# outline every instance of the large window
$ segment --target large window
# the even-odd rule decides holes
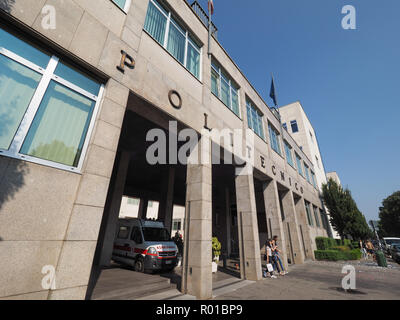
[[[320,225],[319,216],[318,208],[314,206],[313,205],[314,215],[317,227],[318,227],[322,226]]]
[[[311,175],[312,183],[315,189],[316,187],[317,189],[316,179],[315,174],[311,169]]]
[[[295,120],[291,121],[290,122],[292,130],[293,133],[295,133],[299,131],[297,121]]]
[[[127,12],[129,8],[131,1],[132,0],[112,0],[112,2],[113,2],[120,8],[124,11]]]
[[[263,139],[265,138],[264,134],[264,130],[261,112],[248,100],[246,102],[247,113],[248,125],[250,129],[251,129],[259,136]]]
[[[287,141],[284,141],[285,152],[286,154],[287,163],[293,167],[294,169],[294,163],[293,159],[292,148]]]
[[[231,79],[221,67],[213,60],[212,62],[211,75],[211,92],[215,95],[230,109],[238,116],[240,117],[239,104],[238,88]]]
[[[271,124],[268,124],[269,134],[270,138],[271,148],[279,154],[281,155],[282,154],[281,151],[280,140],[279,136],[280,136],[279,132],[274,128],[273,128]]]
[[[158,42],[177,60],[191,72],[196,78],[200,79],[201,53],[201,48],[192,37],[187,30],[185,30],[171,14],[171,13],[155,0],[151,0],[149,3],[144,29]]]
[[[84,74],[53,56],[25,42],[0,28],[0,154],[16,158],[74,171],[80,170],[94,121],[102,89],[101,85]]]
[[[305,206],[307,215],[308,223],[310,226],[314,226],[311,212],[310,203],[307,201],[305,201]]]
[[[301,176],[304,176],[301,162],[301,157],[296,153],[295,152],[296,160],[296,161],[298,172]]]
[[[306,179],[311,185],[310,173],[310,170],[307,164],[305,162],[304,164],[304,168]]]

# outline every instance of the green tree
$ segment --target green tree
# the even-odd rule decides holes
[[[400,191],[398,191],[383,200],[382,205],[379,209],[379,219],[380,217],[379,225],[379,229],[381,234],[385,236],[400,237]]]
[[[327,183],[322,185],[323,198],[324,202],[330,213],[330,221],[332,226],[339,234],[342,239],[343,239],[350,235],[353,239],[366,239],[371,237],[372,233],[363,214],[359,210],[353,198],[349,189],[344,189],[332,179],[329,179]]]

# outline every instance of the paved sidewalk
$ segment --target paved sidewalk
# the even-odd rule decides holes
[[[306,300],[379,300],[383,299],[396,300],[400,299],[400,265],[388,260],[389,268],[380,268],[373,261],[350,262],[333,262],[309,261],[302,265],[294,265],[289,268],[289,274],[283,277],[278,277],[278,279],[264,279],[255,283],[239,289],[233,292],[218,296],[215,300],[291,300],[295,299]],[[354,266],[357,274],[356,281],[356,291],[352,293],[345,293],[341,287],[342,278],[346,275],[341,273],[343,266],[350,264]]]

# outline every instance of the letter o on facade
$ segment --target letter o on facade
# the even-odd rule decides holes
[[[272,166],[272,172],[275,176],[276,174],[276,167],[274,166]]]
[[[174,108],[177,109],[181,109],[182,105],[182,99],[179,93],[175,90],[171,90],[168,95],[169,99],[169,101]]]

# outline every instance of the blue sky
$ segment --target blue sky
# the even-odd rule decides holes
[[[400,94],[400,1],[396,0],[301,0],[252,0],[248,1],[230,0],[214,0],[215,10],[213,19],[219,30],[219,40],[250,81],[269,104],[270,73],[274,73],[279,104],[283,105],[300,100],[316,131],[326,171],[337,171],[343,184],[350,189],[359,207],[368,220],[378,218],[378,209],[383,199],[395,191],[400,190],[400,132],[399,128],[400,116],[399,98]],[[343,5],[354,5],[357,15],[357,30],[344,30],[341,26]],[[207,9],[207,0],[199,0],[203,7]]]

